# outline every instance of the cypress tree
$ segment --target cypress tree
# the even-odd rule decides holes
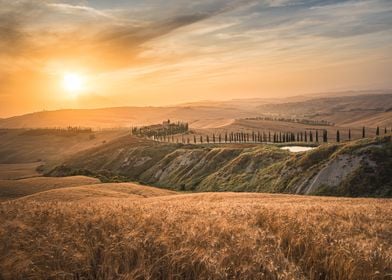
[[[362,138],[365,138],[366,134],[365,136],[365,127],[363,127],[362,132]]]
[[[313,135],[311,130],[309,133],[310,142],[313,142]]]
[[[204,136],[200,135],[200,143],[203,143],[203,137]]]
[[[307,142],[307,131],[305,131],[304,134],[305,138],[305,142]]]
[[[215,143],[215,134],[213,132],[213,143]]]
[[[340,134],[339,130],[337,130],[336,135],[336,142],[340,142]]]
[[[196,141],[196,136],[194,134],[194,144],[196,144],[197,140]]]
[[[376,136],[379,136],[380,134],[379,126],[377,126],[376,131]]]
[[[268,142],[271,142],[271,133],[269,130],[268,135]]]
[[[221,139],[221,134],[219,134],[218,138],[218,142],[221,143],[222,137]]]
[[[318,130],[316,130],[316,140],[317,144],[319,141],[319,137]]]
[[[387,128],[385,126],[384,130],[384,134],[387,134]]]
[[[351,140],[351,129],[349,129],[348,136],[350,142]]]
[[[207,134],[206,139],[207,143],[209,143],[209,136]]]

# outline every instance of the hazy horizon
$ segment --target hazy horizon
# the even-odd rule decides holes
[[[117,108],[162,108],[194,106],[205,106],[209,105],[213,106],[217,104],[223,104],[233,102],[244,102],[253,100],[266,101],[267,104],[274,104],[274,101],[278,102],[280,100],[288,98],[287,102],[296,102],[297,98],[301,100],[312,99],[355,96],[368,95],[377,95],[392,94],[392,89],[375,89],[373,90],[352,90],[328,92],[314,92],[289,96],[271,97],[250,97],[228,98],[226,99],[217,97],[217,98],[194,100],[190,100],[186,102],[157,104],[143,104],[137,105],[133,104],[113,106],[97,106],[89,107],[89,106],[81,107],[61,107],[48,109],[44,108],[40,110],[23,112],[19,114],[5,115],[0,115],[0,119],[4,119],[43,112],[63,111],[74,110],[101,110]]]

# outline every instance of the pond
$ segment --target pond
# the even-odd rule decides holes
[[[302,152],[311,150],[315,148],[315,147],[296,146],[284,146],[280,148],[282,149],[289,150],[291,152]]]

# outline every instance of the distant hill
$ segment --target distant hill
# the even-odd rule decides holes
[[[392,105],[392,94],[387,94],[377,95],[366,95],[318,98],[300,102],[292,102],[262,105],[257,108],[262,112],[266,112],[270,114],[280,115],[295,118],[304,118],[329,121],[340,125],[351,126],[360,126],[364,125],[373,126],[392,126],[392,121],[391,114],[387,111]]]
[[[392,125],[390,114],[386,114],[392,107],[392,91],[377,91],[373,92],[352,92],[328,93],[298,96],[278,99],[264,99],[260,98],[248,99],[238,99],[226,101],[203,101],[183,104],[167,107],[126,107],[91,109],[69,109],[38,112],[4,119],[0,119],[0,128],[22,128],[55,127],[77,126],[99,128],[128,127],[138,125],[147,125],[161,122],[167,119],[186,121],[194,128],[206,128],[221,127],[230,123],[235,119],[268,115],[280,115],[294,117],[305,117],[315,119],[322,119],[347,126],[362,123],[374,127],[378,125]]]
[[[57,134],[50,131],[46,134],[44,133],[37,135],[28,130],[18,129],[0,129],[0,164],[30,163],[41,162],[47,162],[59,160],[63,160],[68,156],[89,148],[98,146],[111,140],[124,135],[129,134],[129,131],[123,130],[118,130],[100,131],[88,133],[77,133],[70,135]],[[11,166],[7,166],[9,171],[14,168]],[[2,169],[0,165],[0,175]]]
[[[392,150],[391,135],[374,139],[366,139],[339,144],[327,144],[306,153],[292,154],[273,145],[240,146],[242,145],[201,146],[176,144],[144,143],[135,144],[131,137],[123,137],[99,147],[87,150],[72,157],[61,165],[54,167],[46,166],[49,176],[80,175],[96,176],[105,181],[116,180],[126,180],[139,181],[147,184],[172,188],[176,190],[205,191],[237,191],[335,195],[342,196],[371,196],[392,197],[391,173],[392,163]]]
[[[99,128],[105,128],[128,127],[139,125],[147,125],[161,122],[166,119],[187,121],[191,123],[200,120],[214,120],[218,118],[224,118],[231,119],[239,117],[246,117],[253,114],[248,111],[240,110],[236,108],[208,107],[194,107],[189,106],[185,107],[125,107],[113,108],[91,109],[74,109],[39,112],[0,120],[0,128],[25,128],[48,127],[56,127],[77,126]]]
[[[70,177],[59,178],[39,177],[29,178],[17,180],[0,180],[0,201],[3,200],[14,199],[26,196],[45,191],[69,187],[73,187],[77,186],[100,183],[99,179],[82,176],[72,176]]]
[[[0,201],[21,198],[26,201],[39,201],[43,202],[52,201],[62,202],[81,201],[87,201],[118,198],[123,199],[134,199],[139,200],[145,198],[172,195],[178,194],[174,191],[166,190],[165,189],[139,185],[134,183],[100,183],[98,179],[82,176],[71,176],[73,177],[55,178],[42,177],[11,181],[4,181],[0,180]]]

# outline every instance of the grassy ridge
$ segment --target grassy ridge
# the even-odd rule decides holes
[[[392,166],[392,151],[391,136],[367,139],[347,143],[323,145],[316,149],[305,153],[293,154],[272,145],[200,145],[164,144],[127,137],[121,138],[115,141],[81,153],[67,161],[63,165],[53,168],[47,175],[54,176],[75,175],[79,174],[98,177],[103,181],[137,181],[147,184],[164,187],[169,186],[175,190],[202,191],[230,191],[269,192],[334,195],[345,196],[365,196],[392,197],[391,172]]]
[[[73,176],[69,177],[59,178],[37,177],[17,180],[0,180],[0,200],[16,199],[17,198],[45,191],[62,188],[72,187],[91,184],[95,184],[100,183],[99,179],[82,176]]]
[[[0,204],[0,278],[6,279],[214,279],[386,279],[392,272],[392,245],[391,200],[351,199],[281,195],[217,193],[181,195],[133,199],[135,198],[82,199],[87,194],[77,193],[80,199],[68,201],[51,200],[46,191],[45,201],[39,199],[39,194],[29,198]]]

